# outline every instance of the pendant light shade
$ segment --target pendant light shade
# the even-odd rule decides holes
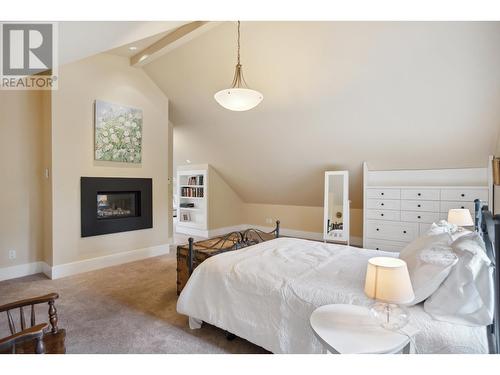
[[[225,89],[218,92],[214,95],[215,100],[223,107],[229,110],[236,111],[244,111],[252,109],[256,106],[262,101],[263,97],[261,93],[257,91],[251,89],[243,88],[228,88],[230,89]]]
[[[229,110],[236,111],[244,111],[249,110],[255,107],[263,100],[263,96],[260,92],[248,88],[243,76],[242,67],[240,63],[240,21],[238,21],[238,39],[237,64],[235,68],[235,72],[231,88],[220,90],[214,96],[215,100],[223,107]]]

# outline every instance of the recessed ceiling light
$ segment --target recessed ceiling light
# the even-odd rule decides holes
[[[130,51],[134,51],[138,49],[137,48],[136,46],[130,46],[129,49]]]
[[[139,62],[141,62],[148,58],[149,55],[146,54],[146,55],[141,56],[139,60]]]
[[[186,158],[186,163],[190,164],[191,162],[191,160],[187,159]]]

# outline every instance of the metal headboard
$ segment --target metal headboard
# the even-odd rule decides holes
[[[488,206],[485,205],[481,207],[481,211],[477,210],[482,204],[476,200],[475,202],[476,206],[475,216],[477,228],[479,228],[486,246],[486,251],[489,258],[494,269],[494,314],[493,323],[488,328],[488,340],[490,351],[490,353],[498,354],[500,350],[500,277],[500,273],[497,267],[497,263],[500,259],[500,215],[494,215],[488,210]]]
[[[265,232],[259,229],[251,228],[238,232],[232,232],[223,236],[216,242],[209,247],[205,247],[205,250],[210,249],[222,249],[226,243],[235,243],[232,247],[234,249],[238,249],[269,240],[264,237],[273,236],[278,239],[280,235],[280,221],[276,220],[276,227],[270,232]],[[194,269],[194,247],[195,243],[193,238],[191,236],[188,240],[188,255],[187,259],[188,265],[188,274],[191,275]],[[235,237],[238,238],[236,242],[234,241]]]

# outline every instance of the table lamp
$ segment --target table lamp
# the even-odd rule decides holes
[[[474,226],[474,222],[470,213],[469,209],[450,209],[448,213],[448,223],[453,224],[457,226],[459,231],[463,230],[462,226],[463,227],[470,226]]]
[[[379,322],[382,327],[392,330],[398,330],[406,325],[409,320],[409,312],[398,304],[405,304],[411,302],[415,297],[407,267],[406,262],[398,258],[384,257],[376,257],[368,260],[367,272],[365,282],[365,294],[376,301],[370,309],[372,316]]]

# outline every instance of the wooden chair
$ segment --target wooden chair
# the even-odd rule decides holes
[[[65,339],[66,333],[64,329],[59,329],[57,325],[58,321],[57,312],[54,301],[60,297],[57,293],[51,293],[43,296],[27,299],[7,304],[0,306],[0,312],[6,312],[11,335],[0,339],[0,353],[4,354],[9,353],[41,354],[45,353],[50,354],[64,354],[66,350],[65,347]],[[48,330],[49,324],[46,323],[36,324],[35,309],[36,304],[48,303],[49,308],[48,313],[50,325],[50,330]],[[16,333],[16,329],[11,311],[19,307],[20,331]],[[30,328],[27,327],[23,308],[30,306]]]

